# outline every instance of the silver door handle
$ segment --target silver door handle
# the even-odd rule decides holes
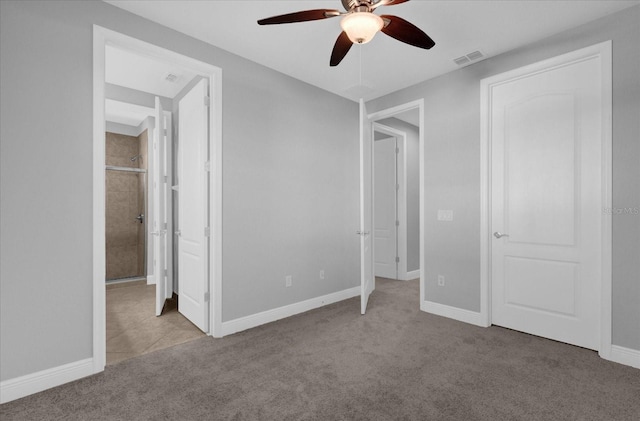
[[[137,220],[141,223],[143,223],[144,219],[144,214],[140,213],[142,214],[140,214],[136,217],[134,218]]]
[[[498,239],[502,237],[506,237],[510,236],[507,234],[503,234],[498,231],[497,231],[493,233],[494,237],[496,237]]]
[[[181,232],[182,231],[178,230],[174,232],[175,235],[179,237],[181,236]]]
[[[367,231],[361,231],[359,230],[355,232],[357,233],[355,234],[363,236],[369,235],[369,232]]]

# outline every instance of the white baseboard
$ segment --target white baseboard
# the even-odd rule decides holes
[[[616,345],[611,345],[610,353],[608,360],[625,365],[634,367],[640,369],[640,350],[636,350]]]
[[[147,285],[152,285],[156,284],[155,277],[154,275],[151,275],[146,277],[147,281]]]
[[[430,313],[475,325],[483,327],[488,327],[488,326],[483,319],[481,313],[467,310],[446,305],[429,301],[421,301],[421,310]]]
[[[420,271],[418,268],[418,270],[406,272],[404,275],[402,280],[408,281],[409,280],[413,280],[420,277]]]
[[[252,315],[243,317],[222,323],[222,337],[285,318],[311,310],[360,295],[360,286],[322,296],[266,311]]]
[[[44,370],[16,378],[7,380],[0,382],[0,404],[8,402],[63,384],[94,374],[94,368],[93,357],[83,360]]]

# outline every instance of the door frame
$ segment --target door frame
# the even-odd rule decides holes
[[[612,107],[612,64],[611,41],[607,41],[486,78],[481,80],[481,93],[480,184],[480,208],[481,221],[480,225],[481,271],[481,308],[480,315],[481,325],[487,327],[492,324],[491,311],[491,264],[492,260],[491,249],[491,179],[491,138],[489,132],[490,128],[491,90],[496,86],[533,74],[540,73],[572,63],[599,56],[601,65],[602,101],[602,112],[601,119],[602,135],[601,139],[602,157],[601,167],[602,173],[602,184],[601,197],[603,209],[612,209],[612,127],[611,123]],[[601,273],[599,294],[601,306],[599,327],[600,345],[598,352],[602,358],[611,359],[612,342],[612,273],[612,214],[602,211],[601,251]]]
[[[222,307],[222,149],[222,69],[218,67],[97,25],[93,25],[93,196],[93,295],[92,299],[93,313],[93,369],[95,373],[103,371],[106,363],[106,302],[105,279],[106,270],[105,245],[105,223],[106,219],[105,200],[105,47],[111,45],[188,68],[208,79],[210,88],[209,127],[209,149],[210,153],[209,192],[210,208],[208,224],[211,229],[209,259],[209,278],[207,287],[210,292],[209,310],[210,330],[207,334],[217,337],[221,337]]]
[[[407,274],[407,193],[407,150],[406,143],[407,135],[404,131],[373,121],[374,145],[373,151],[375,157],[375,132],[382,133],[395,138],[402,152],[399,158],[399,164],[401,167],[401,172],[398,176],[398,181],[400,188],[397,198],[397,219],[399,222],[397,229],[398,234],[397,239],[397,255],[400,260],[397,273],[398,279],[404,281],[414,279]],[[373,182],[375,192],[375,176]]]
[[[376,121],[396,116],[407,111],[418,110],[419,116],[418,138],[419,146],[419,219],[420,226],[419,255],[420,268],[419,269],[420,310],[426,311],[425,286],[425,279],[424,275],[425,271],[424,241],[425,237],[425,218],[424,211],[425,207],[424,198],[424,188],[425,184],[424,177],[424,154],[425,148],[424,143],[424,99],[422,98],[410,102],[372,113],[367,115],[367,118],[373,125],[384,126]],[[406,190],[406,158],[403,159],[404,172],[403,176]],[[405,133],[404,153],[406,157],[406,135]],[[406,250],[406,234],[405,236],[405,252]],[[373,142],[373,130],[371,142]],[[405,222],[405,234],[406,232],[406,220]],[[405,205],[405,215],[406,213],[406,203]],[[405,262],[406,260],[406,251],[405,253]]]

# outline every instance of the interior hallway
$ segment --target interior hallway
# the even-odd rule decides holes
[[[164,314],[159,317],[155,317],[155,285],[148,285],[143,281],[107,285],[106,294],[106,359],[108,365],[151,352],[169,347],[205,336],[202,332],[177,311],[175,306],[165,310]]]

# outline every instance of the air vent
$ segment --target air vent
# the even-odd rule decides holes
[[[474,51],[474,52],[467,54],[467,58],[472,61],[475,61],[485,56],[479,51]]]
[[[456,64],[461,66],[470,62],[470,60],[465,56],[464,56],[454,59],[454,61]]]
[[[170,73],[169,73],[165,76],[165,80],[169,81],[167,82],[172,82],[172,83],[177,81],[178,77],[177,75]]]
[[[483,53],[481,51],[477,50],[460,57],[459,57],[453,60],[458,66],[464,66],[476,61],[477,61],[485,57]]]

